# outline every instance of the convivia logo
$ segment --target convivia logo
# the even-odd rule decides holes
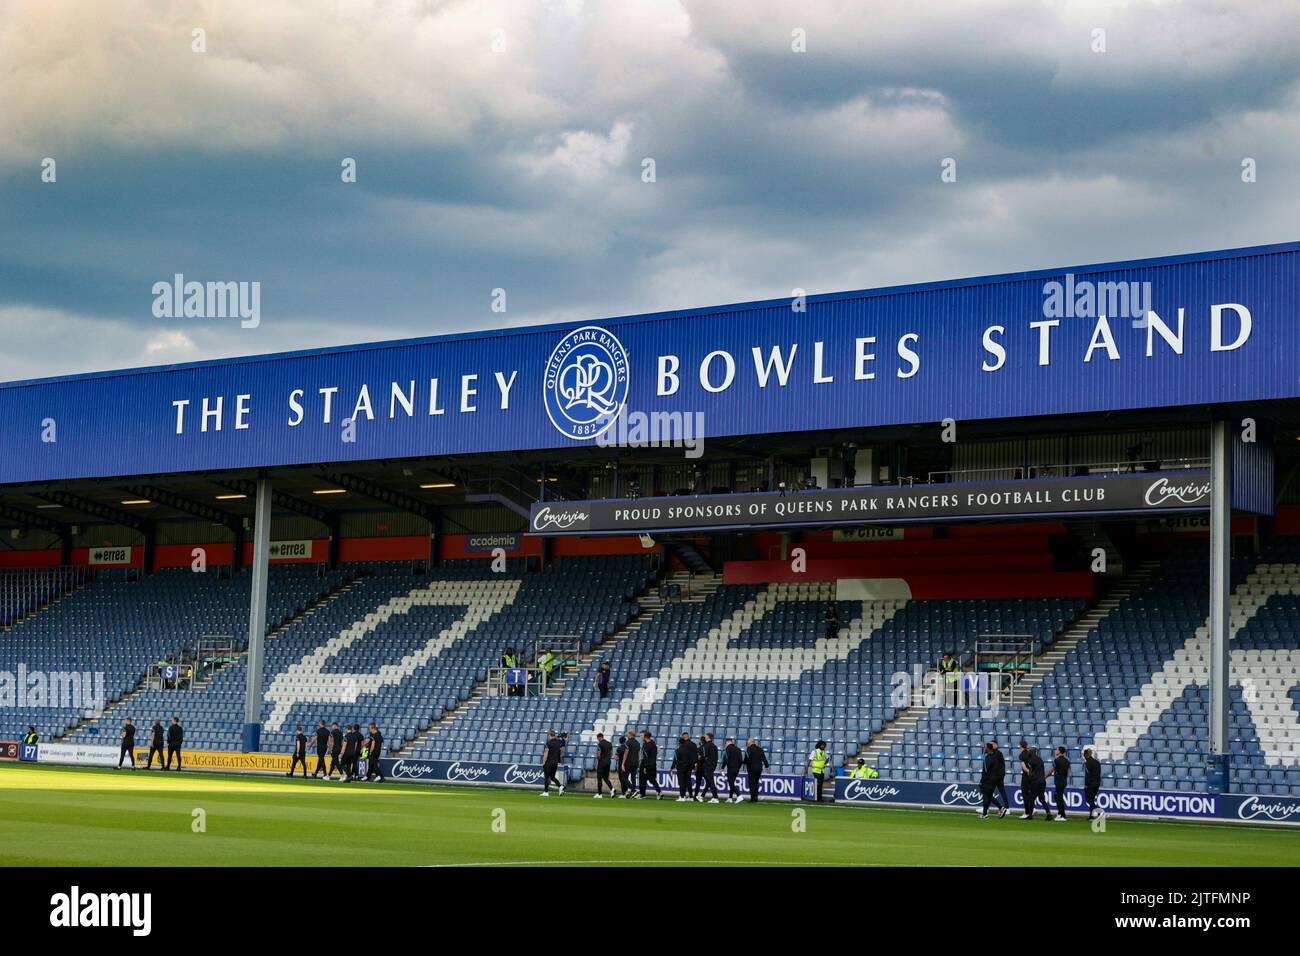
[[[540,508],[534,518],[534,530],[544,530],[548,528],[554,528],[558,530],[565,530],[588,520],[589,516],[586,512],[579,510],[554,509],[549,507]]]
[[[504,776],[504,783],[512,783],[534,785],[540,785],[543,781],[543,773],[539,768],[523,767],[517,764],[512,764],[506,770]]]
[[[891,784],[875,782],[868,783],[856,778],[850,780],[844,789],[845,800],[861,800],[876,801],[888,799],[899,795],[900,791]]]
[[[628,356],[621,342],[609,332],[596,326],[584,326],[565,335],[547,361],[543,383],[546,411],[554,427],[565,436],[580,441],[594,440],[611,426],[626,405],[630,383]]]
[[[1192,505],[1204,501],[1209,495],[1211,486],[1209,480],[1186,481],[1180,484],[1172,482],[1167,478],[1161,478],[1148,487],[1145,496],[1145,501],[1148,506],[1159,506],[1173,500],[1183,504]]]
[[[1271,801],[1253,795],[1245,799],[1238,805],[1237,816],[1244,820],[1265,819],[1276,822],[1286,822],[1300,819],[1300,801],[1290,800],[1279,800]]]
[[[434,773],[434,769],[431,765],[419,763],[410,763],[399,759],[393,764],[390,775],[396,778],[421,779]]]
[[[978,788],[957,784],[953,784],[946,787],[941,793],[940,800],[943,805],[963,805],[974,806],[981,805],[982,798]]]
[[[468,764],[457,761],[452,763],[446,771],[445,779],[452,781],[461,780],[473,782],[490,775],[491,770],[488,766]]]

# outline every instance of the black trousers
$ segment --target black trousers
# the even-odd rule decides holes
[[[301,754],[295,751],[292,759],[291,768],[288,774],[292,776],[296,767],[301,763],[304,779],[307,775],[307,760],[305,754]]]
[[[697,795],[703,797],[706,793],[711,793],[712,799],[718,799],[719,795],[716,786],[713,769],[703,768],[697,774],[695,791]]]
[[[1044,810],[1050,815],[1051,811],[1046,800],[1046,784],[1031,780],[1027,782],[1022,782],[1021,790],[1025,806],[1025,813],[1032,818],[1037,804],[1041,803]]]
[[[679,796],[688,799],[693,799],[693,770],[690,768],[679,768],[676,772],[678,783]]]
[[[734,800],[739,798],[740,794],[737,782],[739,774],[739,770],[727,770],[728,797]]]
[[[610,790],[612,795],[614,792],[614,787],[610,779],[610,762],[606,761],[598,763],[596,770],[596,784],[597,794],[602,794],[602,784]]]
[[[327,752],[323,750],[317,750],[317,768],[313,775],[323,775],[326,771],[326,762]]]
[[[328,772],[328,776],[332,777],[337,772],[345,775],[345,770],[338,752],[332,752],[330,756],[330,763]]]
[[[350,780],[355,776],[357,758],[355,754],[344,752],[342,756],[342,761],[341,770],[345,779]]]
[[[618,773],[620,793],[627,794],[633,788],[630,782],[628,772],[620,765]]]
[[[1062,817],[1066,817],[1066,787],[1062,786],[1054,787],[1054,797],[1058,816]]]
[[[651,764],[649,765],[642,765],[639,769],[639,793],[644,797],[647,791],[647,786],[652,784],[657,794],[662,792],[661,788],[657,780],[657,769],[656,765]]]
[[[759,787],[762,774],[762,770],[748,770],[747,775],[750,794],[749,798],[750,802],[758,802],[759,796]]]
[[[147,761],[146,769],[152,768],[152,763],[155,752],[157,753],[160,764],[165,770],[163,748],[161,744],[151,744]]]
[[[374,754],[367,760],[367,770],[365,778],[368,781],[376,778],[382,782],[386,779],[382,774],[380,763],[380,758],[378,754]]]
[[[130,764],[134,769],[135,765],[134,750],[133,746],[123,743],[120,750],[118,766],[120,769],[124,758],[130,757]]]
[[[1099,785],[1085,785],[1084,791],[1086,804],[1088,806],[1090,817],[1097,808],[1097,796],[1099,789]]]
[[[170,768],[173,756],[175,756],[176,762],[176,770],[182,770],[182,748],[179,746],[168,746],[166,760],[166,768]]]
[[[544,791],[549,793],[552,783],[558,788],[563,787],[557,776],[558,763],[553,764],[548,763],[543,765],[544,777]]]
[[[812,774],[815,781],[815,786],[816,802],[822,802],[824,785],[825,781],[824,774]]]

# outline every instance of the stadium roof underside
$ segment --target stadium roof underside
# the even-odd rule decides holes
[[[631,414],[700,415],[706,462],[805,464],[818,447],[906,445],[921,476],[947,466],[938,424],[952,418],[963,441],[1179,428],[1250,415],[1268,428],[1280,476],[1300,465],[1300,296],[1300,243],[608,319],[5,384],[0,387],[0,527],[41,527],[95,520],[128,525],[146,509],[151,520],[194,519],[236,523],[253,514],[253,477],[272,477],[278,510],[325,520],[349,511],[399,510],[431,518],[444,508],[526,506],[537,498],[593,498],[591,476],[597,470],[682,463],[682,449],[603,444]]]

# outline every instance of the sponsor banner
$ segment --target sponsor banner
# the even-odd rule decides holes
[[[276,541],[269,544],[269,561],[286,560],[296,560],[311,559],[313,552],[313,540]]]
[[[461,760],[456,761],[391,758],[381,758],[381,767],[385,776],[397,780],[438,784],[492,784],[496,785],[540,788],[543,784],[543,772],[540,766],[533,764],[514,764]],[[558,775],[561,780],[565,779],[568,765],[561,765]]]
[[[29,746],[37,753],[31,758],[24,756],[21,759],[34,759],[41,763],[70,764],[100,766],[116,766],[120,751],[118,747],[106,745],[50,743],[42,743],[34,745],[24,745],[24,750]]]
[[[768,527],[887,521],[923,521],[981,517],[1034,517],[1051,515],[1167,512],[1209,509],[1210,478],[1203,470],[912,486],[890,486],[796,492],[686,496],[649,499],[533,503],[529,526],[534,535],[634,533],[638,531]]]
[[[904,528],[895,526],[866,526],[857,528],[837,529],[833,532],[833,542],[850,542],[884,540],[902,540],[906,534]]]
[[[293,763],[289,753],[260,752],[256,753],[188,750],[183,748],[182,753],[184,770],[238,771],[251,772],[287,772]],[[148,747],[137,747],[135,753],[137,764],[142,765],[148,760]],[[315,765],[314,752],[310,757],[313,770]]]
[[[8,741],[10,742],[0,741],[0,759],[13,760],[19,759],[19,752],[20,744],[17,742]]]
[[[765,774],[760,778],[759,793],[760,798],[801,800],[804,798],[805,778],[801,776],[769,774]],[[676,793],[678,784],[677,772],[673,770],[658,770],[656,776],[661,787],[666,791],[670,790]],[[725,796],[729,793],[725,771],[714,772],[714,783],[721,796]],[[737,778],[737,788],[746,798],[750,794],[747,775],[743,769]]]
[[[983,797],[977,784],[962,783],[874,780],[863,780],[841,777],[836,780],[835,793],[837,802],[853,805],[915,805],[957,809],[980,808]],[[1098,808],[1109,814],[1204,819],[1218,817],[1220,795],[1107,789],[1103,787],[1097,798]],[[1066,792],[1067,812],[1086,813],[1086,804],[1082,788],[1068,788]],[[1013,809],[1023,812],[1023,798],[1019,786],[1007,785]],[[1050,788],[1046,798],[1055,813],[1054,792]]]
[[[131,565],[133,547],[125,547],[102,547],[89,549],[88,558],[89,565],[110,566]]]
[[[1219,797],[1220,805],[1220,815],[1227,819],[1258,823],[1290,824],[1300,826],[1300,798],[1280,796],[1225,794]]]
[[[517,533],[486,533],[482,534],[466,534],[464,544],[464,550],[469,553],[489,553],[499,548],[509,553],[517,552],[521,545],[521,535]]]

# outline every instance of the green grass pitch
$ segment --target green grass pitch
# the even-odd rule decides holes
[[[13,764],[0,767],[0,864],[7,866],[254,866],[577,865],[885,865],[1300,866],[1300,830],[1110,820],[1104,833],[1094,832],[1082,816],[1063,824],[1007,819],[982,821],[972,813],[843,808],[772,802],[755,805],[679,805],[666,795],[664,801],[595,801],[587,792],[543,799],[536,792],[406,784],[351,784],[273,777],[60,768]],[[194,810],[204,810],[206,832],[193,833]],[[804,832],[796,832],[795,808],[806,809]]]

